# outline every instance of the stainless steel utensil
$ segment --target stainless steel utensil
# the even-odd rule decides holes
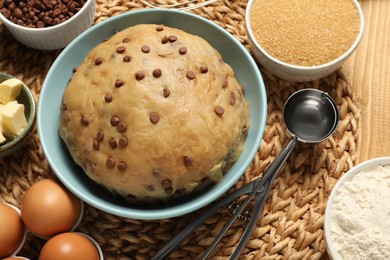
[[[179,233],[161,249],[156,254],[152,259],[156,260],[165,258],[198,226],[222,207],[234,201],[241,196],[247,194],[246,198],[237,209],[221,231],[216,237],[204,254],[201,259],[206,259],[215,246],[243,211],[254,196],[254,207],[246,228],[241,238],[230,259],[237,259],[248,241],[255,225],[264,205],[265,200],[273,180],[276,176],[298,141],[305,143],[317,143],[326,139],[333,133],[337,126],[338,120],[338,112],[337,107],[333,99],[326,93],[320,90],[307,88],[296,92],[287,99],[283,111],[283,116],[286,127],[292,138],[266,170],[261,178],[247,184],[233,192],[227,196],[222,198],[210,207],[193,222]]]

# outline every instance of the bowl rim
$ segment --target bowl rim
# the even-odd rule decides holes
[[[258,42],[255,37],[254,37],[250,20],[250,15],[253,3],[257,0],[249,0],[247,6],[245,13],[245,25],[247,32],[248,36],[255,46],[266,58],[279,65],[293,70],[303,70],[307,71],[316,70],[320,70],[325,69],[335,64],[337,64],[352,54],[359,44],[363,36],[364,32],[365,22],[363,12],[358,0],[352,0],[357,10],[360,22],[359,31],[353,43],[348,50],[341,55],[337,58],[333,60],[323,64],[311,66],[306,66],[298,65],[287,63],[275,58],[266,51]]]
[[[0,12],[0,20],[5,23],[4,24],[8,26],[16,29],[20,31],[28,32],[33,33],[49,33],[53,31],[57,30],[61,27],[65,26],[68,24],[73,22],[73,20],[78,19],[76,18],[83,15],[84,11],[88,8],[90,8],[91,5],[94,6],[94,0],[86,0],[86,1],[82,8],[74,15],[68,19],[61,23],[49,27],[39,28],[32,28],[20,25],[14,23],[8,19]]]
[[[260,119],[258,125],[250,125],[256,128],[256,132],[253,135],[252,147],[245,154],[244,162],[239,167],[240,174],[229,179],[225,179],[225,185],[231,188],[242,175],[249,166],[257,152],[260,145],[265,127],[267,111],[267,100],[264,82],[256,63],[250,54],[246,49],[235,37],[218,25],[202,17],[195,14],[175,10],[161,9],[139,9],[112,17],[95,25],[82,33],[62,51],[53,64],[52,68],[57,66],[61,59],[66,56],[68,51],[77,46],[79,40],[83,38],[101,27],[105,27],[107,23],[111,22],[120,21],[126,17],[146,15],[150,13],[155,13],[159,15],[167,15],[171,21],[171,15],[179,16],[183,17],[187,16],[193,20],[197,20],[212,27],[214,30],[218,30],[221,34],[230,39],[245,57],[251,68],[255,68],[253,77],[257,79],[260,87],[259,91],[261,95],[264,95],[260,107],[263,113],[258,115]],[[107,202],[96,201],[71,186],[71,182],[58,173],[62,171],[56,165],[52,163],[54,159],[50,153],[50,145],[44,141],[42,137],[44,134],[42,123],[45,120],[40,112],[43,100],[41,97],[38,101],[38,115],[37,119],[38,133],[43,151],[50,165],[60,180],[70,191],[90,205],[109,213],[119,216],[136,219],[151,220],[169,218],[180,216],[194,211],[209,204],[224,194],[228,189],[215,192],[208,192],[206,196],[202,194],[192,201],[187,201],[167,208],[155,209],[140,209],[127,207],[125,212],[115,204],[114,207],[107,208]],[[41,92],[40,97],[45,96],[48,91],[46,86],[46,79],[53,77],[54,70],[50,69],[46,76]]]
[[[23,140],[27,138],[30,131],[33,127],[35,121],[37,108],[35,100],[31,90],[28,88],[26,84],[22,81],[22,91],[24,91],[28,97],[29,101],[28,105],[30,109],[30,118],[28,119],[26,127],[23,129],[22,133],[18,135],[8,142],[4,144],[0,144],[0,157],[3,157],[5,152],[8,156],[8,152],[12,152],[12,149],[19,145]],[[14,76],[6,73],[0,72],[0,76],[1,75],[8,79],[14,78],[18,78]],[[25,103],[24,106],[28,106]]]
[[[333,247],[331,230],[330,229],[330,218],[331,208],[333,204],[334,199],[338,193],[339,189],[348,181],[354,176],[364,170],[378,165],[383,166],[390,166],[390,157],[380,157],[376,158],[373,158],[362,162],[358,164],[350,169],[338,180],[333,188],[329,197],[328,198],[325,209],[324,222],[324,236],[328,253],[331,258],[336,260],[341,259],[338,253],[334,247]]]

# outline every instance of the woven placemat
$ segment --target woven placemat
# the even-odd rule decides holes
[[[259,150],[250,166],[235,187],[239,187],[260,176],[264,170],[289,140],[283,125],[281,110],[287,97],[299,89],[310,87],[326,91],[336,100],[340,114],[339,126],[333,136],[326,141],[316,145],[298,145],[288,159],[283,170],[275,180],[258,223],[243,253],[242,259],[318,259],[326,252],[323,231],[324,212],[327,199],[337,179],[355,164],[360,114],[350,86],[343,75],[338,71],[323,79],[306,83],[293,83],[279,79],[260,67],[265,82],[268,99],[268,115],[263,139]],[[88,234],[97,240],[104,252],[105,259],[147,259],[195,217],[197,212],[176,218],[157,221],[145,221],[121,218],[101,211],[86,204],[85,214],[78,230]],[[36,129],[31,139],[22,150],[0,160],[0,200],[19,206],[24,193],[33,183],[44,178],[55,178],[42,151]],[[37,100],[45,76],[60,51],[40,51],[27,48],[15,41],[0,23],[0,71],[14,75],[24,81],[33,91]],[[220,0],[213,4],[190,11],[213,21],[227,30],[234,36],[250,51],[247,40],[244,22],[246,1],[238,0]],[[199,227],[189,239],[183,243],[179,249],[172,254],[172,259],[194,259],[204,251],[232,213],[225,207]],[[140,1],[106,0],[97,0],[96,23],[118,14],[146,7]],[[238,220],[219,244],[213,253],[213,259],[228,259],[239,239],[245,227],[245,220]],[[20,254],[33,259],[37,258],[44,241],[29,234],[26,244]],[[175,2],[167,0],[158,3],[168,3]]]

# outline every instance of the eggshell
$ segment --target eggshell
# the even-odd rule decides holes
[[[10,206],[4,203],[0,203],[0,258],[8,257],[16,251],[23,242],[25,232],[25,228],[21,218],[17,211]]]
[[[53,180],[49,179],[45,179],[35,183],[28,189],[23,198],[21,206],[21,212],[22,218],[26,226],[35,234],[41,237],[48,238],[59,233],[69,231],[76,225],[82,213],[82,202],[68,190]]]
[[[66,232],[55,236],[49,239],[42,248],[39,256],[39,260],[95,260],[99,260],[100,258],[99,252],[94,243],[85,236],[78,233]]]

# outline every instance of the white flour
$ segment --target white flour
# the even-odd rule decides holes
[[[381,259],[390,259],[390,166],[376,166],[364,171],[360,172],[344,184],[334,198],[334,204],[331,210],[330,217],[331,221],[330,226],[334,244],[342,259]]]

